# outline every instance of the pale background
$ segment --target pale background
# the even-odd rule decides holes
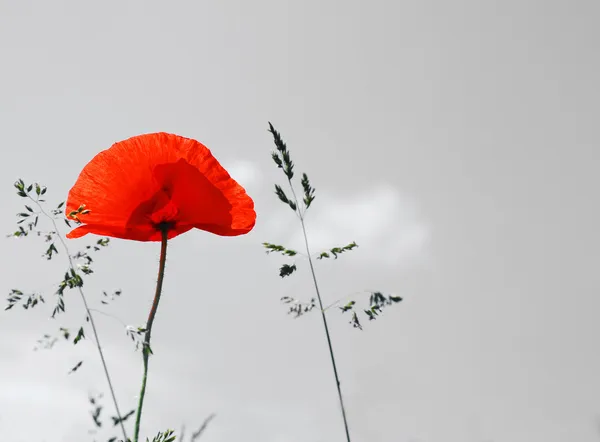
[[[600,130],[600,3],[594,0],[412,1],[257,0],[176,2],[140,1],[0,1],[0,203],[0,232],[11,233],[22,204],[11,185],[16,178],[45,183],[53,204],[63,199],[87,160],[116,141],[142,133],[168,130],[204,142],[256,200],[257,228],[246,237],[222,238],[194,230],[171,243],[164,297],[156,320],[143,434],[151,438],[159,430],[198,425],[209,413],[217,413],[201,442],[340,442],[344,440],[330,364],[318,314],[293,321],[279,302],[280,296],[312,297],[306,264],[289,280],[280,280],[276,270],[285,259],[264,254],[261,241],[297,243],[298,228],[291,211],[276,201],[271,186],[281,178],[270,159],[272,144],[266,121],[272,121],[287,141],[299,171],[307,171],[318,193],[307,224],[315,247],[358,241],[360,249],[318,268],[326,303],[359,289],[383,289],[406,299],[359,333],[336,311],[329,312],[354,442],[598,442],[600,409],[600,303],[598,179]],[[87,392],[107,390],[91,338],[75,347],[63,342],[50,351],[32,351],[37,339],[65,324],[75,327],[84,318],[77,293],[67,296],[68,315],[48,321],[53,288],[65,266],[63,253],[49,265],[39,257],[45,244],[35,239],[1,240],[1,290],[47,288],[47,310],[3,312],[0,316],[0,439],[18,442],[86,442],[91,425]],[[116,241],[97,258],[96,273],[86,286],[88,296],[98,305],[100,290],[124,289],[123,297],[106,310],[128,324],[141,325],[146,317],[154,287],[159,245]],[[134,407],[142,363],[117,320],[96,315],[123,410]],[[77,374],[65,375],[80,358],[86,360]],[[68,244],[75,250],[95,238],[91,236]],[[113,409],[106,395],[104,414]]]

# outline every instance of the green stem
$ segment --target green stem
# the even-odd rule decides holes
[[[151,352],[150,342],[152,327],[155,317],[161,295],[166,261],[167,240],[168,226],[161,226],[161,247],[159,269],[155,295],[147,322],[145,336],[143,346],[143,373],[142,384],[140,392],[135,424],[134,437],[134,442],[138,442],[139,438],[140,425],[143,405],[146,389],[149,356]]]
[[[319,288],[308,242],[304,219],[304,215],[300,209],[300,205],[293,186],[291,180],[288,179],[289,184],[295,201],[297,206],[297,214],[300,220],[302,228],[305,245],[312,276],[319,304],[323,322],[327,341],[336,384],[346,437],[346,442],[351,442],[351,440],[344,402],[341,389],[341,384],[338,372],[328,325]]]
[[[341,388],[341,384],[338,373],[331,339],[328,325],[322,301],[312,260],[309,248],[305,226],[303,218],[301,216],[301,221],[304,239],[309,262],[310,267],[315,288],[320,308],[330,355],[332,365],[335,378],[339,401],[342,414],[346,438],[347,442],[351,442],[349,428]]]
[[[123,419],[117,401],[115,392],[104,355],[95,323],[94,319],[81,286],[77,286],[78,290],[91,325],[96,345],[98,350],[105,375],[119,422],[125,441],[129,441],[127,435],[123,422]],[[70,269],[76,271],[69,249],[65,241],[60,234],[55,219],[46,212],[38,201],[30,197],[30,199],[36,203],[41,213],[51,220],[57,235],[65,251],[69,261]]]

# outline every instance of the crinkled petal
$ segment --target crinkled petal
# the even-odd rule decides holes
[[[67,237],[79,237],[89,233],[141,241],[160,241],[160,223],[168,223],[170,227],[169,238],[194,228],[225,236],[232,236],[247,233],[254,227],[256,215],[253,201],[239,184],[233,180],[205,146],[194,140],[166,133],[158,133],[138,136],[115,144],[95,157],[85,166],[76,183],[69,193],[66,208],[67,215],[84,204],[89,213],[77,215],[83,225],[72,231]]]

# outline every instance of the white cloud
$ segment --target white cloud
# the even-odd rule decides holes
[[[223,165],[230,175],[233,178],[246,189],[255,188],[260,182],[260,174],[257,166],[252,162],[240,160],[224,163]]]
[[[357,242],[361,248],[356,257],[372,262],[391,265],[411,265],[425,258],[431,235],[430,227],[422,218],[414,202],[390,186],[381,185],[355,195],[343,197],[319,194],[307,214],[306,221],[309,239],[312,251],[343,245],[353,241]],[[303,240],[300,232],[291,234],[290,247],[303,249]],[[270,223],[270,227],[276,230],[277,226],[292,226],[278,217]],[[292,214],[286,213],[281,215],[286,217]]]

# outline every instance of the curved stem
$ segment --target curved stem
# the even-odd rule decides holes
[[[290,188],[297,206],[297,214],[301,223],[306,250],[313,280],[319,304],[323,322],[327,341],[331,360],[336,383],[339,401],[342,414],[346,438],[347,442],[351,442],[349,429],[344,402],[341,390],[341,383],[339,377],[335,358],[324,307],[320,293],[308,242],[304,219],[304,213],[301,211],[299,202],[295,192],[294,188],[290,179],[288,179]]]
[[[315,288],[320,308],[331,359],[340,404],[346,436],[347,442],[351,442],[349,428],[341,389],[341,385],[338,373],[334,354],[327,321],[317,281],[313,263],[310,253],[306,231],[305,225],[303,217],[300,217],[304,239],[309,261],[309,263]]]
[[[161,226],[161,247],[159,269],[155,294],[153,302],[147,322],[145,335],[142,352],[143,354],[143,373],[142,384],[140,392],[135,424],[134,435],[134,442],[138,442],[143,404],[145,395],[148,371],[148,366],[149,356],[152,352],[150,345],[152,327],[155,317],[161,295],[166,261],[167,240],[168,226]]]
[[[95,342],[98,350],[113,402],[123,435],[125,441],[129,440],[123,423],[122,416],[119,409],[114,388],[112,382],[104,356],[94,319],[81,286],[77,286],[93,331]],[[38,201],[30,197],[37,205],[41,213],[51,220],[58,237],[67,255],[71,270],[75,271],[73,261],[66,243],[60,234],[55,219],[46,212]]]

